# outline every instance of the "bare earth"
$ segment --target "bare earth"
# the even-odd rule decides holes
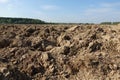
[[[57,25],[0,25],[0,80],[120,80],[120,25],[108,26],[110,25]]]

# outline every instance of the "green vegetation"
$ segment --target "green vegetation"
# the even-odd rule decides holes
[[[45,24],[45,22],[41,20],[37,19],[23,18],[10,18],[4,17],[0,17],[0,24]]]
[[[120,24],[120,22],[103,22],[100,24],[107,25],[115,25]]]
[[[49,22],[49,23],[38,19],[24,18],[16,18],[4,17],[0,17],[0,24],[70,24],[68,25],[72,24],[70,25],[77,24],[81,24],[90,25],[91,24],[91,25],[95,23],[58,23]],[[115,25],[120,24],[120,22],[103,22],[99,24],[106,25]]]

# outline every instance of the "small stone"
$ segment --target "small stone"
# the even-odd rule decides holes
[[[52,49],[54,47],[52,45],[48,45],[46,48],[47,51]]]
[[[49,60],[48,59],[48,54],[46,53],[42,53],[41,58],[45,61]]]
[[[17,64],[19,62],[17,61],[13,61],[13,64]]]
[[[70,28],[66,31],[72,31],[76,30],[79,26],[75,26]]]
[[[55,66],[51,65],[49,67],[49,72],[53,72],[54,71],[54,67]]]
[[[114,69],[117,69],[118,66],[115,64],[113,65]]]
[[[10,52],[16,52],[17,50],[17,48],[14,48],[10,49]]]
[[[0,72],[4,73],[7,72],[7,68],[5,67],[0,67]]]

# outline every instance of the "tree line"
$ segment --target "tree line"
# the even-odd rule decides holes
[[[0,24],[44,24],[47,23],[41,20],[37,19],[23,18],[12,18],[4,17],[0,17]]]
[[[103,24],[110,25],[115,25],[120,24],[120,22],[104,22],[100,23],[102,24],[105,25]]]

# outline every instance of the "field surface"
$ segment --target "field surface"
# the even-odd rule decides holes
[[[67,25],[33,25],[27,24],[29,25],[0,25],[0,80],[120,80],[120,25]]]

